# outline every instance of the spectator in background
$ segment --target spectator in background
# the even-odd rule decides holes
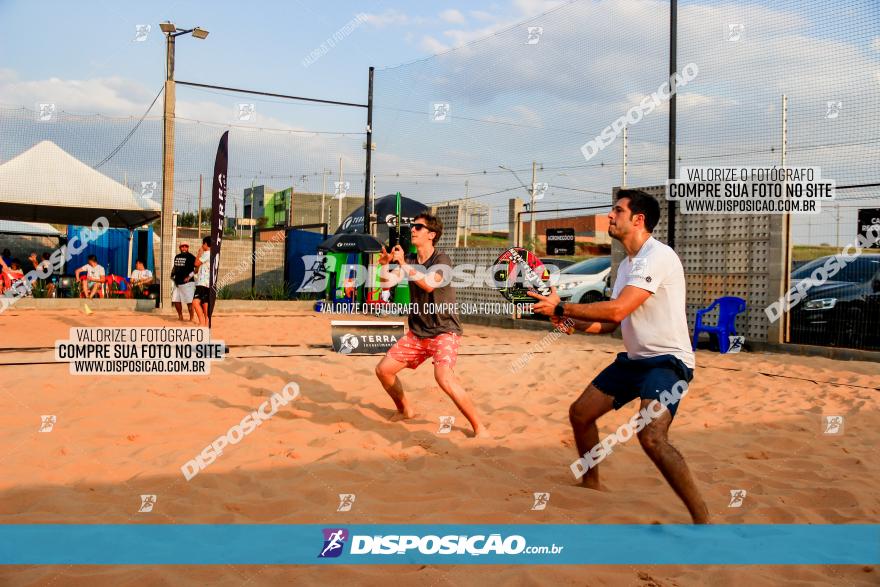
[[[2,293],[9,289],[14,285],[16,281],[23,279],[24,273],[21,268],[21,262],[17,259],[11,259],[8,264],[2,256],[0,257],[0,293]]]
[[[195,265],[195,257],[189,251],[189,246],[186,242],[179,245],[180,253],[174,257],[171,275],[174,285],[172,293],[172,302],[177,312],[180,321],[184,320],[182,312],[182,303],[188,304],[189,318],[192,322],[194,315],[192,304],[195,291],[195,284],[193,272]]]
[[[138,298],[146,298],[148,293],[148,287],[153,281],[153,276],[152,272],[145,268],[145,264],[141,259],[137,259],[135,269],[130,272],[129,281],[133,297]]]
[[[50,261],[50,255],[47,251],[42,254],[41,259],[38,259],[36,253],[32,252],[29,258],[30,263],[35,271],[45,273],[48,277],[38,279],[40,289],[46,292],[46,297],[53,297],[55,285],[52,280],[53,267]]]
[[[210,274],[210,258],[211,240],[209,236],[205,236],[203,240],[198,256],[195,262],[196,277],[195,279],[196,285],[193,304],[200,326],[208,326],[208,317]]]
[[[87,264],[81,267],[75,271],[75,278],[79,280],[82,273],[86,273],[86,279],[81,281],[83,295],[87,298],[91,299],[99,292],[105,281],[105,269],[99,264],[95,255],[89,255],[87,258]]]
[[[0,256],[0,260],[2,260],[4,267],[8,267],[12,263],[12,259],[11,252],[9,248],[4,248],[2,252],[2,256]]]

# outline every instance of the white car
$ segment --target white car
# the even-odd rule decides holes
[[[591,303],[607,299],[606,292],[606,277],[610,274],[611,262],[610,256],[600,256],[581,261],[565,268],[551,278],[551,283],[556,284],[557,292],[562,301],[576,303]]]

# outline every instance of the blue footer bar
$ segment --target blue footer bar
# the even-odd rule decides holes
[[[880,525],[460,525],[186,525],[99,525],[34,524],[28,525],[0,525],[0,564],[468,564],[706,564],[867,565],[880,563]]]

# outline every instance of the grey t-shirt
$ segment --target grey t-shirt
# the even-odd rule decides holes
[[[408,319],[410,331],[419,338],[429,338],[445,333],[463,334],[461,324],[455,308],[455,291],[451,284],[436,288],[430,293],[421,288],[417,283],[409,282],[410,301],[412,306]],[[407,264],[424,267],[426,271],[435,265],[452,266],[451,260],[447,254],[435,250],[431,257],[423,263],[419,262],[416,254],[408,254],[406,258]],[[438,305],[443,312],[437,313]]]

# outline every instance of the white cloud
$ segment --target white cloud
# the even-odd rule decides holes
[[[696,110],[712,110],[735,107],[739,105],[739,101],[724,96],[703,94],[696,92],[685,91],[683,86],[677,94],[677,107],[679,111]],[[628,93],[625,99],[616,104],[615,109],[624,113],[634,106],[638,106],[641,100],[650,94]],[[665,112],[668,108],[667,102],[663,101],[655,110],[659,112]]]
[[[422,49],[430,53],[442,53],[450,49],[450,47],[444,44],[432,36],[426,34],[422,39],[420,45]]]
[[[704,108],[713,109],[734,108],[740,104],[737,100],[721,96],[716,96],[701,94],[693,92],[679,92],[677,99],[677,108],[684,110],[699,109]]]
[[[484,119],[488,121],[537,128],[541,128],[543,124],[541,115],[535,110],[525,105],[515,105],[510,108],[512,116],[489,116]]]
[[[56,104],[57,109],[71,113],[84,114],[98,113],[112,116],[117,115],[141,115],[155,96],[156,91],[151,91],[140,84],[120,77],[95,78],[83,80],[63,80],[59,78],[52,78],[41,80],[22,80],[14,71],[7,69],[0,72],[0,103],[33,108],[35,103],[42,102]]]
[[[437,53],[445,51],[451,48],[460,47],[476,40],[484,38],[567,3],[563,0],[513,0],[512,4],[508,10],[502,11],[503,16],[498,16],[486,11],[476,10],[468,12],[472,17],[487,24],[471,29],[460,28],[445,30],[442,33],[449,43],[442,43],[433,38],[431,42],[422,42],[422,48],[430,52]],[[447,23],[464,25],[467,21],[460,11],[452,9],[441,12],[441,19]]]
[[[871,47],[874,51],[880,52],[880,36],[873,38],[870,45]]]
[[[485,102],[513,93],[538,90],[542,96],[588,104],[621,104],[629,93],[649,94],[664,80],[666,45],[655,33],[660,20],[644,18],[646,14],[660,14],[669,7],[664,1],[648,0],[638,9],[624,0],[609,0],[594,3],[578,3],[533,22],[544,27],[545,41],[552,40],[554,52],[540,51],[525,44],[525,31],[514,29],[491,36],[500,23],[474,30],[459,29],[443,31],[442,41],[422,45],[427,49],[473,43],[445,55],[446,88],[451,98],[460,93]],[[687,40],[692,53],[679,55],[680,66],[693,59],[701,68],[689,91],[705,96],[725,96],[733,101],[742,96],[797,94],[798,101],[817,100],[830,93],[841,98],[858,88],[877,84],[878,68],[874,62],[852,43],[808,34],[814,24],[802,13],[751,4],[745,16],[730,6],[688,5],[681,9],[679,35]],[[722,36],[724,22],[745,22],[747,34],[740,43],[727,42]],[[534,2],[519,2],[519,8],[537,10],[547,6]],[[613,7],[614,29],[604,19]],[[585,80],[605,80],[609,83],[585,84]],[[594,56],[588,59],[581,58],[584,52]],[[620,30],[629,31],[626,36],[619,35]],[[557,126],[547,120],[548,127]]]
[[[565,0],[514,0],[513,4],[519,12],[520,16],[526,18],[539,15],[567,3]]]
[[[440,13],[440,18],[445,22],[453,24],[465,24],[466,20],[465,16],[458,10],[454,9],[447,9]]]
[[[156,96],[156,92],[139,83],[121,77],[95,78],[80,80],[67,80],[56,78],[41,80],[22,80],[16,72],[10,69],[0,69],[0,104],[12,106],[23,106],[32,110],[37,103],[55,103],[57,109],[71,114],[99,114],[112,117],[141,116]],[[256,107],[256,117],[253,122],[238,121],[236,115],[237,104],[247,102],[242,98],[231,96],[224,100],[210,101],[192,101],[177,99],[174,113],[178,117],[222,124],[229,124],[286,130],[302,130],[276,118],[267,116],[260,112],[260,103]],[[150,113],[150,117],[162,116],[162,100],[160,96]]]
[[[364,18],[365,22],[378,28],[382,28],[389,25],[403,25],[410,24],[413,20],[406,14],[394,9],[386,9],[382,14],[364,13]]]
[[[492,13],[486,11],[478,10],[469,11],[470,16],[477,20],[484,21],[490,21],[496,18]]]

